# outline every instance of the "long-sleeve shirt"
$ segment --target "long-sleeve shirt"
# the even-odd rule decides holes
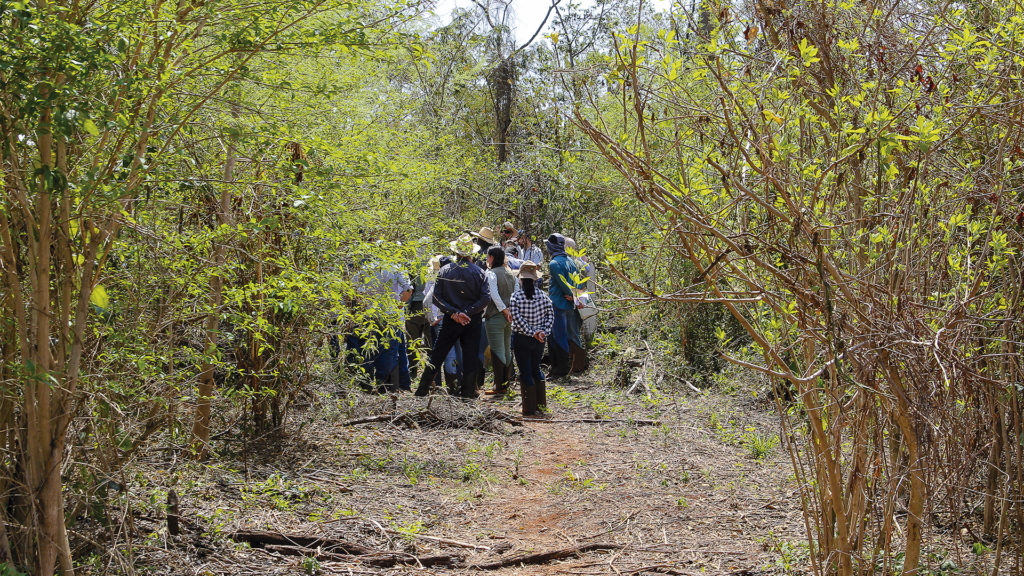
[[[452,315],[460,312],[469,315],[481,313],[486,307],[490,299],[489,291],[482,269],[467,259],[461,258],[455,262],[444,266],[439,273],[434,288],[432,302],[442,312],[447,315]]]
[[[429,323],[432,325],[438,320],[442,318],[443,314],[437,306],[433,302],[433,294],[435,283],[434,279],[426,283],[424,287],[424,297],[423,302],[425,315]]]
[[[543,263],[543,254],[539,246],[535,245],[532,245],[527,248],[519,248],[519,260],[528,260],[540,265]]]
[[[550,284],[548,293],[554,307],[561,310],[571,310],[575,308],[574,301],[565,299],[565,295],[575,299],[573,290],[577,288],[573,279],[574,274],[579,275],[579,270],[574,260],[563,253],[553,258],[549,264]]]
[[[551,299],[540,290],[536,290],[532,299],[528,299],[523,290],[517,289],[511,299],[509,307],[512,318],[512,328],[515,333],[532,336],[541,331],[546,335],[550,335],[554,322],[554,314]]]
[[[504,311],[507,306],[502,300],[498,289],[497,278],[496,274],[493,271],[489,270],[484,274],[486,279],[491,301],[492,301],[499,312]],[[519,278],[513,275],[514,281],[513,293],[520,288]]]

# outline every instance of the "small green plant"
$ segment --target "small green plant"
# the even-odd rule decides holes
[[[0,563],[0,576],[27,576],[26,574],[20,571],[6,562],[2,562],[4,563]]]
[[[403,458],[402,467],[402,471],[411,485],[415,485],[419,483],[419,478],[424,470],[424,464],[417,460],[407,458]]]
[[[741,437],[741,442],[747,449],[750,455],[756,460],[761,460],[770,455],[778,443],[778,436],[765,433],[758,433],[754,427],[748,427]]]
[[[482,476],[482,470],[479,464],[472,462],[466,462],[460,470],[460,477],[463,482],[473,482],[479,480]]]
[[[568,466],[566,466],[563,475],[562,481],[563,485],[571,489],[579,491],[590,490],[602,490],[606,488],[607,484],[597,482],[596,478],[592,477],[587,477],[574,471]],[[579,464],[583,464],[581,461]]]
[[[314,576],[320,572],[321,566],[318,560],[314,557],[308,556],[304,556],[302,560],[302,567],[305,573],[309,576]]]
[[[676,506],[681,509],[683,509],[688,508],[688,504],[687,500],[683,497],[679,497],[676,501]]]
[[[394,522],[391,522],[391,528],[402,535],[404,539],[411,542],[417,534],[419,534],[425,531],[425,527],[422,521],[416,520],[406,523],[398,524]]]
[[[780,539],[770,530],[768,536],[760,541],[764,550],[776,553],[777,557],[773,566],[766,566],[766,570],[772,568],[785,574],[793,574],[802,573],[810,557],[810,547],[804,542],[792,542]]]
[[[522,463],[524,452],[522,448],[516,448],[513,453],[513,468],[512,479],[520,479],[520,467]]]

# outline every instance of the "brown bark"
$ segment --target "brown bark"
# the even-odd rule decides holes
[[[218,238],[218,234],[214,234],[214,252],[213,259],[215,270],[210,278],[209,295],[210,310],[205,319],[205,340],[204,361],[201,368],[192,434],[192,447],[197,459],[204,459],[207,455],[210,438],[211,402],[215,386],[214,375],[215,366],[213,358],[218,342],[219,315],[223,300],[223,269],[226,259],[225,249],[223,239]],[[218,228],[230,224],[230,211],[232,196],[232,187],[237,159],[237,152],[234,140],[229,138],[226,151],[223,177],[224,181],[216,211]],[[232,105],[232,117],[238,117],[238,105]]]

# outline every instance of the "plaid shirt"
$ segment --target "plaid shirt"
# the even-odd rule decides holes
[[[532,336],[537,332],[542,332],[546,335],[550,335],[554,321],[554,316],[552,304],[548,296],[538,289],[535,293],[533,299],[528,299],[523,291],[519,289],[512,295],[509,307],[512,318],[512,327],[514,332],[525,335]]]

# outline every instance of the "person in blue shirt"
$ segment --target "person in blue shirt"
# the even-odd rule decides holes
[[[570,373],[570,338],[572,334],[570,323],[575,321],[576,301],[574,291],[575,285],[573,277],[578,277],[580,272],[576,263],[565,251],[565,237],[558,233],[553,233],[547,239],[545,243],[550,256],[549,269],[550,284],[548,293],[554,309],[554,323],[548,345],[551,364],[549,379],[564,377]],[[580,341],[575,344],[581,345]]]
[[[440,269],[434,288],[432,302],[444,315],[440,332],[430,353],[429,364],[423,372],[416,393],[417,397],[428,395],[438,367],[442,364],[456,341],[461,343],[465,363],[461,385],[461,397],[475,399],[477,375],[481,365],[478,358],[472,351],[479,350],[481,338],[483,313],[491,299],[483,270],[472,261],[473,255],[480,249],[471,236],[464,235],[450,243],[458,259]]]

